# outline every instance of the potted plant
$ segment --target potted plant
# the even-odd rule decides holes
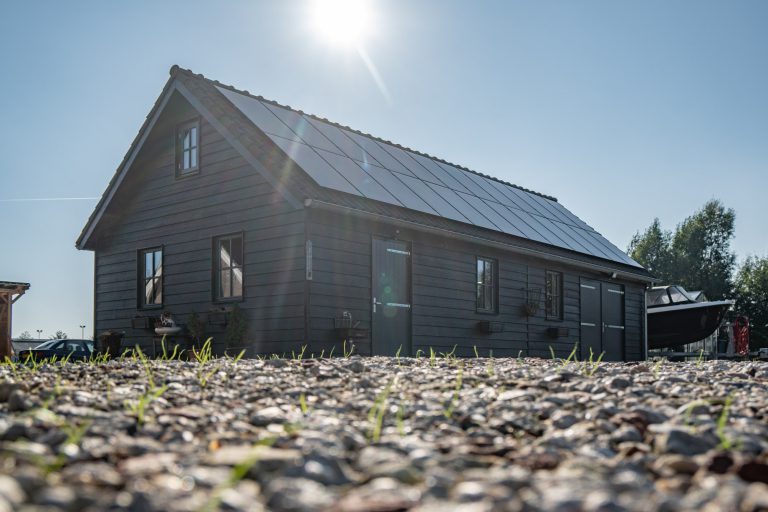
[[[238,304],[235,303],[227,315],[227,322],[224,334],[225,342],[227,347],[230,348],[242,346],[247,330],[247,319],[245,314]]]

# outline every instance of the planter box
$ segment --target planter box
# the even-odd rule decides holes
[[[209,325],[222,327],[227,325],[228,321],[228,312],[219,310],[220,311],[211,311],[207,313],[207,321]]]
[[[503,322],[489,321],[479,321],[476,326],[478,331],[482,333],[497,333],[504,332],[504,326]]]
[[[132,318],[131,323],[131,327],[135,329],[151,330],[154,331],[155,325],[157,318],[155,317],[146,316],[142,317],[138,316]]]
[[[569,333],[569,329],[566,327],[548,327],[546,331],[547,336],[554,339],[557,338],[568,337]]]

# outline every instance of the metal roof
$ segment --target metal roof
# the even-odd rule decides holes
[[[322,187],[446,218],[638,268],[643,267],[564,207],[555,199],[401,146],[228,87],[215,85],[219,92],[224,96]]]

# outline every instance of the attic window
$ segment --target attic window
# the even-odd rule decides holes
[[[197,172],[199,168],[199,120],[194,120],[178,125],[176,131],[176,173],[177,177],[186,175]]]

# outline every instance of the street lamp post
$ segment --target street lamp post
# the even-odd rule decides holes
[[[38,334],[38,339],[42,339],[42,334],[43,330],[41,329],[37,329],[36,331]]]
[[[80,325],[81,331],[81,339],[85,339],[84,336],[84,328],[87,326],[83,325]]]

